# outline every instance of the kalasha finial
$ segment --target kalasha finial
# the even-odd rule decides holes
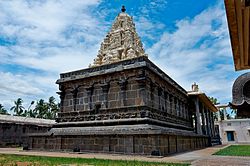
[[[124,12],[126,11],[125,6],[123,4],[121,11]]]

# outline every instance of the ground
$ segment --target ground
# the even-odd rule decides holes
[[[211,147],[204,149],[174,155],[166,157],[152,157],[148,156],[130,155],[105,154],[97,153],[83,153],[85,154],[62,152],[53,152],[31,151],[24,151],[20,149],[14,148],[0,148],[0,154],[12,154],[22,155],[41,156],[52,157],[75,158],[80,158],[89,162],[84,162],[88,165],[98,165],[95,163],[91,164],[90,160],[95,160],[100,163],[103,165],[109,161],[106,160],[130,160],[119,163],[118,161],[118,165],[126,165],[130,162],[129,165],[144,165],[151,164],[144,162],[164,162],[163,166],[164,165],[168,165],[164,163],[184,163],[182,164],[188,163],[192,165],[199,166],[203,165],[216,166],[239,165],[250,165],[250,156],[246,157],[235,156],[231,156],[211,155],[225,148],[225,151],[229,146],[214,146],[216,147]],[[30,164],[30,160],[26,160],[25,163],[18,163],[21,164],[26,164],[26,165]],[[155,164],[157,163],[151,163],[153,165],[161,165],[161,163]],[[142,163],[134,162],[134,160],[139,161],[143,161]],[[3,156],[1,155],[0,159],[3,159]],[[97,159],[106,159],[104,160],[96,160]],[[75,163],[77,166],[77,162],[72,162]],[[62,159],[58,160],[62,162]],[[116,163],[112,165],[117,165]],[[111,165],[109,162],[108,165]],[[14,161],[14,159],[11,160]],[[46,160],[48,159],[43,159]],[[69,159],[64,159],[67,160]]]

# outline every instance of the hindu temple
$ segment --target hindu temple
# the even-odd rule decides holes
[[[203,92],[200,91],[198,85],[193,84],[191,91],[187,91],[183,88],[152,62],[148,58],[143,47],[141,40],[136,31],[135,25],[132,17],[128,15],[123,7],[121,12],[117,15],[111,28],[102,42],[96,58],[89,68],[79,70],[60,74],[60,78],[55,82],[59,85],[60,105],[60,111],[56,120],[57,122],[48,132],[35,134],[31,134],[29,138],[29,149],[44,150],[86,152],[118,153],[125,154],[159,155],[164,156],[175,153],[180,152],[203,148],[212,145],[217,133],[214,126],[213,114],[217,109]]]

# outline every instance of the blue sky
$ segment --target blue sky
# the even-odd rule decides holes
[[[187,90],[190,90],[192,82],[199,84],[200,90],[204,91],[208,96],[216,97],[222,104],[231,101],[231,88],[234,81],[242,72],[235,72],[234,67],[223,1],[219,0],[205,0],[201,1],[193,0],[188,1],[184,0],[108,0],[104,1],[100,0],[73,0],[69,1],[61,0],[18,0],[8,1],[0,0],[0,79],[0,103],[9,108],[18,97],[22,97],[27,107],[32,100],[37,100],[41,98],[46,99],[50,96],[57,96],[58,86],[54,83],[59,77],[59,73],[85,68],[91,63],[96,56],[101,43],[111,26],[113,21],[119,12],[122,5],[125,5],[129,15],[133,16],[136,26],[137,32],[141,38],[145,49],[150,59],[183,87]]]

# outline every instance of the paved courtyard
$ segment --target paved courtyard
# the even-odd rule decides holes
[[[16,148],[0,148],[0,153],[3,154],[12,154],[27,155],[39,156],[62,157],[68,157],[89,158],[107,159],[118,160],[134,160],[147,161],[164,162],[191,163],[191,165],[198,166],[250,166],[250,157],[243,157],[221,156],[213,156],[212,154],[224,147],[226,146],[214,146],[216,147],[211,147],[204,149],[178,154],[172,156],[164,157],[152,157],[148,156],[130,155],[107,154],[95,153],[81,153],[55,152],[33,151],[24,151],[20,149]]]

